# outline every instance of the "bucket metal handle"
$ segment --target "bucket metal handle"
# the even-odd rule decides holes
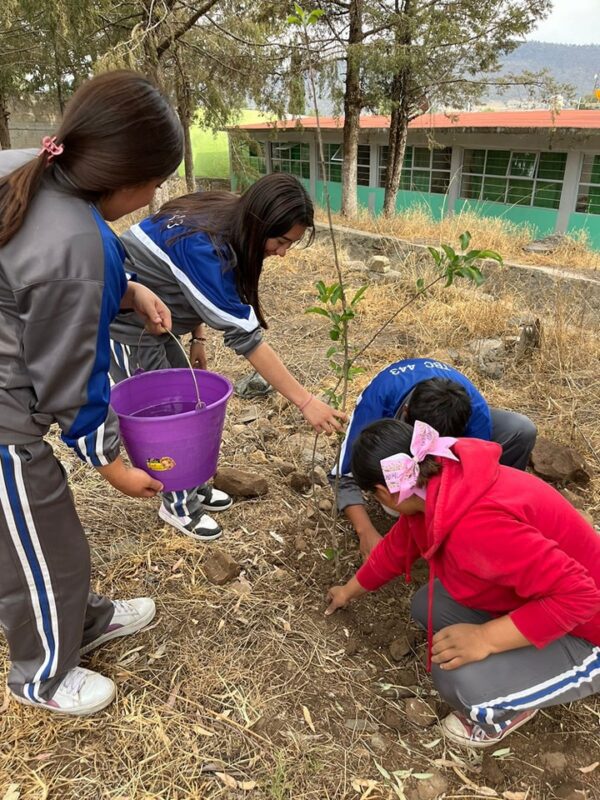
[[[178,337],[169,330],[164,327],[164,332],[168,334],[176,343],[182,352],[191,372],[192,377],[196,393],[197,400],[196,409],[199,410],[205,407],[207,405],[202,401],[198,383],[194,369],[189,358],[186,350],[181,343]],[[153,335],[143,327],[140,335],[137,346],[139,350],[144,334]]]

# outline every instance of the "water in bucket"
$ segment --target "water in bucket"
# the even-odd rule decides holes
[[[131,462],[163,483],[165,491],[177,491],[193,488],[208,481],[216,472],[227,403],[233,389],[231,383],[222,375],[205,370],[169,369],[137,374],[114,386],[111,393],[111,404],[118,416],[122,438]],[[202,403],[198,408],[199,389]]]

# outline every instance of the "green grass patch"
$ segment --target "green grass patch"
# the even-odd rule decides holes
[[[230,169],[227,131],[220,131],[216,133],[209,129],[202,127],[201,121],[202,113],[198,112],[199,123],[193,125],[191,131],[195,176],[201,178],[228,179],[230,175]],[[267,117],[259,110],[246,109],[241,111],[234,124],[245,124],[256,122],[266,121]],[[179,169],[179,175],[184,176],[183,163]]]

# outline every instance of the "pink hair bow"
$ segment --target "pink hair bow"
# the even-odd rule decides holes
[[[404,453],[397,454],[381,460],[381,465],[386,485],[391,495],[398,494],[397,503],[401,502],[414,494],[425,499],[425,488],[416,486],[420,472],[420,464],[427,455],[435,455],[457,461],[458,459],[449,448],[456,443],[457,439],[452,437],[441,437],[435,429],[422,421],[415,421],[410,448],[412,457]]]
[[[46,135],[42,140],[42,146],[37,156],[41,156],[44,152],[48,153],[47,163],[49,163],[56,157],[60,155],[64,152],[64,145],[62,144],[56,145],[56,136],[51,137]]]

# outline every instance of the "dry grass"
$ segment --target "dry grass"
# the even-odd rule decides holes
[[[157,501],[136,501],[119,496],[59,444],[55,445],[71,468],[71,483],[93,552],[94,588],[116,597],[152,594],[158,605],[158,619],[148,632],[107,645],[88,659],[91,667],[111,676],[118,684],[118,700],[107,711],[89,719],[62,719],[8,702],[0,707],[0,798],[12,783],[20,800],[215,800],[219,798],[281,800],[390,800],[397,797],[379,770],[442,771],[449,783],[447,797],[482,797],[473,785],[526,794],[527,800],[549,800],[560,783],[586,787],[589,799],[600,795],[597,772],[578,772],[598,759],[600,704],[593,698],[568,708],[550,709],[509,740],[510,754],[506,760],[449,753],[437,729],[420,730],[404,720],[401,701],[381,696],[381,683],[398,684],[398,667],[414,672],[415,693],[435,703],[432,687],[418,657],[397,665],[389,659],[388,642],[404,632],[411,588],[399,582],[326,621],[322,615],[324,592],[334,579],[331,563],[322,556],[329,537],[309,516],[310,501],[292,492],[274,457],[292,460],[302,469],[299,443],[292,434],[308,432],[294,409],[274,397],[258,402],[265,421],[242,428],[235,422],[248,403],[231,399],[221,461],[266,475],[270,489],[264,498],[238,503],[224,517],[227,533],[221,544],[243,567],[242,579],[220,588],[208,583],[203,570],[212,546],[201,547],[164,527],[156,518]],[[598,400],[600,396],[598,319],[587,316],[557,288],[552,311],[544,320],[543,348],[521,366],[508,361],[505,377],[496,383],[465,367],[491,403],[519,409],[532,416],[543,434],[578,447],[594,468],[596,478],[580,492],[591,512],[600,515]],[[514,318],[537,308],[523,290],[493,301],[461,286],[433,292],[396,320],[361,360],[368,372],[351,386],[355,396],[370,377],[391,360],[418,355],[444,355],[450,347],[459,350],[472,338],[516,333]],[[264,278],[264,306],[271,311],[269,340],[299,378],[315,391],[328,384],[326,322],[302,312],[313,298],[316,278],[333,278],[328,247],[318,246],[267,262]],[[358,345],[413,291],[415,278],[424,265],[409,257],[404,282],[370,287],[353,330]],[[235,379],[248,371],[244,360],[234,357],[214,335],[208,345],[211,366]],[[548,775],[538,768],[540,751],[566,751],[570,764],[561,776]],[[348,576],[359,562],[354,542],[347,530],[341,567]],[[415,798],[416,779],[402,776],[407,798]],[[326,462],[331,459],[332,443],[321,440],[319,450]],[[328,498],[329,489],[317,489],[317,497]],[[352,731],[347,721],[359,719],[360,725]],[[391,728],[390,712],[401,720]]]
[[[434,220],[425,207],[417,206],[389,219],[379,216],[374,216],[364,209],[353,219],[334,214],[334,222],[338,225],[354,228],[419,243],[437,244],[444,243],[456,244],[461,233],[468,229],[472,235],[472,246],[481,249],[492,249],[502,254],[505,260],[526,264],[550,266],[573,269],[600,269],[600,253],[590,248],[584,232],[566,238],[553,253],[539,254],[525,252],[522,248],[534,238],[533,230],[526,225],[518,225],[502,218],[486,218],[470,212],[464,212],[438,221]],[[320,208],[316,216],[321,222],[326,222],[326,213]]]

